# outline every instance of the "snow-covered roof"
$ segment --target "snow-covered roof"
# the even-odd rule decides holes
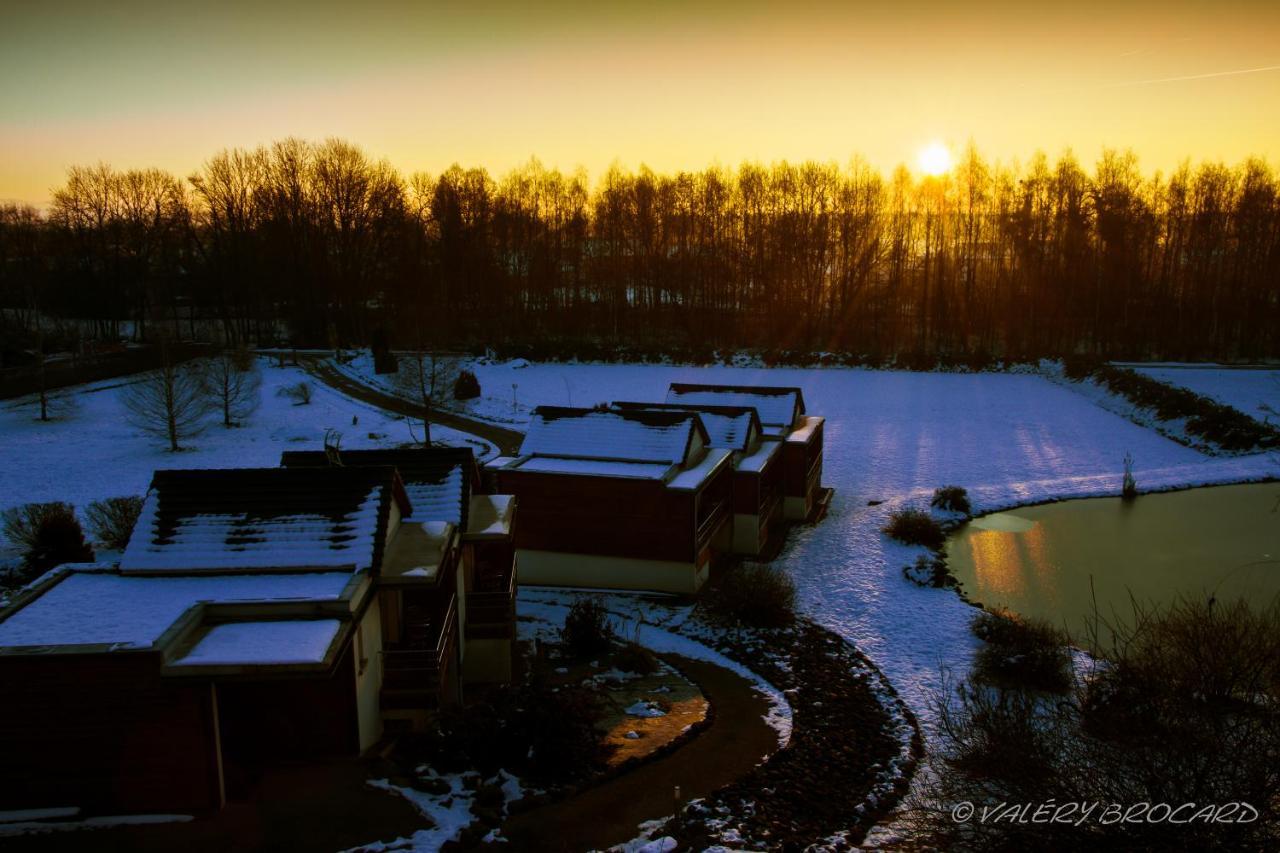
[[[432,521],[426,522],[402,522],[388,550],[381,574],[386,579],[408,578],[416,581],[433,582],[438,580],[440,567],[444,564],[455,537],[456,526],[449,522]]]
[[[681,490],[695,490],[702,485],[715,470],[724,464],[731,464],[732,450],[728,449],[710,449],[699,463],[675,475],[668,483],[669,488]]]
[[[478,472],[472,448],[436,447],[351,450],[342,451],[339,456],[343,466],[392,466],[399,472],[412,507],[412,519],[424,521],[446,521],[465,527],[471,493],[478,484]],[[325,467],[330,465],[329,457],[322,451],[286,451],[280,456],[283,467]]]
[[[823,424],[824,418],[813,416],[805,416],[801,418],[801,424],[787,436],[787,440],[795,442],[808,442],[814,434]]]
[[[339,600],[353,576],[346,572],[218,575],[206,576],[126,576],[113,572],[73,571],[0,622],[0,647],[108,644],[131,648],[148,648],[192,606],[200,602],[270,601],[274,602],[329,601]]]
[[[307,620],[285,620],[232,622],[213,625],[184,655],[172,662],[173,666],[221,666],[319,664],[324,662],[329,648],[338,634],[341,624],[338,619],[311,619]]]
[[[766,434],[775,435],[788,433],[799,417],[805,413],[805,406],[801,389],[797,387],[720,385],[683,383],[671,383],[667,396],[667,402],[699,405],[751,407],[756,409]]]
[[[468,527],[465,534],[467,539],[477,539],[500,538],[510,535],[516,502],[513,495],[473,495],[470,502],[470,511],[468,517]]]
[[[782,443],[775,441],[765,441],[760,443],[754,451],[742,457],[737,461],[736,470],[755,473],[761,472],[769,462],[779,451]]]
[[[653,463],[546,456],[535,456],[526,458],[509,467],[519,470],[546,473],[661,480],[672,470],[673,466],[667,463]]]
[[[391,500],[398,501],[404,514],[410,514],[411,506],[393,467],[336,467],[328,468],[296,468],[157,471],[119,568],[125,572],[262,571],[279,569],[344,568],[354,571],[373,569],[380,563]]]
[[[706,441],[706,430],[696,413],[677,411],[629,411],[544,407],[535,409],[521,449],[522,455],[548,456],[646,463],[684,464],[696,432]]]
[[[746,451],[750,447],[753,437],[761,432],[760,421],[755,407],[741,406],[700,405],[689,403],[654,403],[621,401],[612,403],[614,408],[624,411],[676,411],[697,412],[708,434],[708,446],[718,448],[728,448],[739,451]]]

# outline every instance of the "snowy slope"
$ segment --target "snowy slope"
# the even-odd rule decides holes
[[[215,416],[204,433],[183,443],[191,448],[175,454],[167,451],[164,441],[141,434],[129,421],[121,397],[120,379],[71,389],[74,409],[61,420],[45,423],[36,420],[38,412],[30,398],[0,401],[0,444],[6,463],[0,470],[0,509],[29,502],[64,501],[75,504],[82,513],[89,502],[106,497],[145,493],[155,468],[276,467],[283,450],[319,450],[326,428],[341,431],[343,448],[398,446],[413,441],[408,424],[374,408],[342,396],[308,377],[300,368],[277,368],[266,359],[259,359],[263,380],[260,408],[242,428],[225,429]],[[438,443],[475,446],[478,454],[490,446],[477,438],[436,426],[432,436]],[[313,386],[311,404],[299,406],[277,394],[280,388],[306,380]],[[0,540],[0,559],[6,543]]]
[[[743,368],[581,364],[527,364],[476,365],[482,387],[503,388],[517,382],[521,405],[574,403],[582,406],[624,395],[629,400],[663,400],[670,381],[801,386],[810,413],[826,417],[824,484],[836,487],[829,516],[817,527],[798,529],[778,560],[797,578],[802,606],[820,621],[850,639],[880,666],[928,728],[930,692],[939,684],[942,665],[964,671],[976,643],[967,631],[972,609],[951,592],[913,587],[900,573],[917,552],[891,542],[879,532],[892,509],[905,503],[925,507],[935,487],[952,483],[968,488],[978,511],[1067,497],[1118,493],[1125,452],[1133,453],[1139,487],[1146,490],[1280,475],[1280,464],[1266,456],[1212,459],[1102,409],[1079,394],[1032,374],[947,374],[835,369]],[[500,417],[519,415],[507,405]]]
[[[1180,386],[1234,408],[1261,421],[1280,423],[1280,370],[1161,365],[1157,366],[1134,366],[1135,370],[1167,384]]]

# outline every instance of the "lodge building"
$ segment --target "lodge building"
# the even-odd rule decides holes
[[[515,536],[521,583],[694,593],[706,582],[714,556],[728,552],[732,538],[731,496],[733,467],[732,450],[711,447],[707,430],[697,412],[538,407],[517,457],[501,457],[487,465],[499,491],[515,496],[521,505],[522,523]]]
[[[382,739],[385,726],[422,724],[440,706],[460,701],[462,681],[509,678],[514,621],[514,565],[499,566],[500,554],[511,554],[515,503],[508,499],[468,500],[466,521],[425,519],[415,510],[397,468],[385,465],[156,472],[138,523],[118,566],[68,564],[48,574],[0,613],[0,755],[0,801],[14,808],[73,804],[98,811],[205,811],[246,795],[259,768],[274,760],[360,755]],[[472,591],[506,600],[477,599],[478,632],[469,636],[466,609]]]

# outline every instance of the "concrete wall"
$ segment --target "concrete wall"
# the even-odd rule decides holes
[[[513,640],[506,638],[474,638],[467,641],[468,655],[463,673],[465,683],[506,683],[512,679]]]
[[[709,560],[697,565],[691,563],[520,549],[518,553],[518,580],[519,584],[567,586],[659,591],[693,595],[705,583],[709,570]]]
[[[761,549],[763,539],[759,515],[734,513],[732,523],[733,536],[732,545],[732,551],[736,554],[750,556],[758,555]]]
[[[359,749],[362,754],[376,744],[382,735],[382,717],[380,705],[380,694],[382,683],[382,663],[381,659],[382,641],[381,608],[377,596],[373,596],[361,622],[357,639],[353,639],[355,654],[355,683],[359,738]]]

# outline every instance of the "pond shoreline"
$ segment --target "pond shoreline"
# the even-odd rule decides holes
[[[1275,477],[1260,477],[1241,482],[1149,490],[1128,502],[1115,495],[1055,499],[985,508],[981,514],[948,523],[946,544],[934,556],[943,558],[959,599],[983,610],[1003,609],[1056,623],[1105,612],[1128,611],[1132,601],[1165,606],[1178,598],[1197,595],[1197,589],[1213,598],[1223,594],[1223,584],[1244,582],[1236,573],[1245,568],[1280,560],[1280,523],[1271,525],[1269,515],[1280,503],[1280,494],[1256,493],[1260,488],[1280,481]],[[1012,517],[1020,523],[983,529],[974,524],[987,517],[1019,511],[1042,510]],[[1258,590],[1247,588],[1236,597],[1280,596],[1274,576],[1263,576]],[[1152,506],[1152,497],[1195,492],[1197,498]],[[1044,512],[1046,507],[1071,505],[1071,510]],[[1123,592],[1105,587],[1122,585]]]

